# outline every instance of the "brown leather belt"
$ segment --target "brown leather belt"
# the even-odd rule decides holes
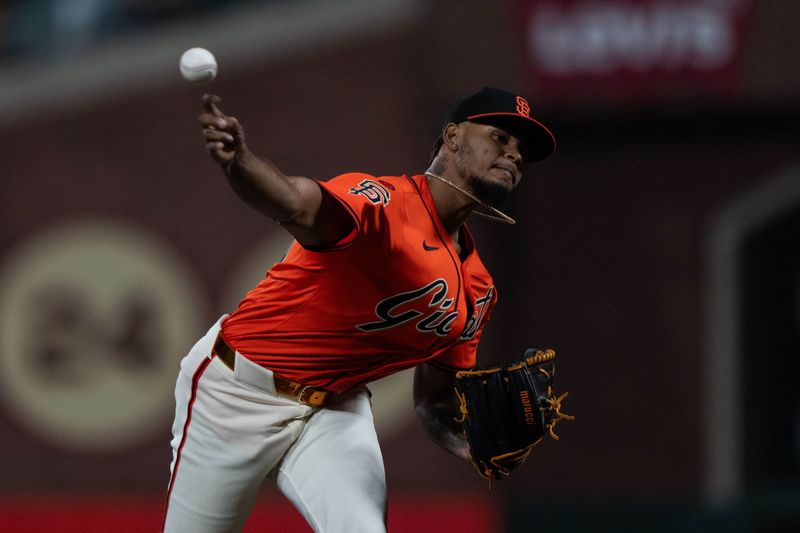
[[[336,394],[332,391],[304,385],[300,383],[285,379],[273,373],[273,378],[275,389],[277,394],[294,400],[300,403],[312,406],[319,407],[326,405],[333,397]],[[213,348],[213,353],[217,355],[222,362],[232,370],[235,366],[235,352],[225,341],[220,332],[215,342]]]

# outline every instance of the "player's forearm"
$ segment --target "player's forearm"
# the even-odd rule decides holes
[[[450,453],[464,459],[469,459],[469,449],[463,431],[463,425],[457,421],[458,411],[454,404],[444,403],[431,403],[423,402],[416,405],[416,414],[429,438],[439,446]]]
[[[285,221],[294,219],[305,208],[303,198],[289,177],[285,175],[273,164],[266,160],[259,158],[246,148],[239,151],[226,167],[226,175],[232,188],[242,200],[263,214],[278,221]]]
[[[307,178],[285,176],[272,162],[256,157],[246,146],[244,129],[236,117],[226,116],[218,107],[220,100],[216,95],[206,94],[203,98],[204,112],[198,118],[203,127],[203,134],[207,149],[212,158],[224,168],[230,184],[236,193],[247,203],[263,214],[280,222],[301,242],[315,244],[329,237],[324,230],[320,230],[317,217],[321,203],[321,191],[315,182]]]

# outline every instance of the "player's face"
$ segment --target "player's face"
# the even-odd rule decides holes
[[[491,206],[500,207],[522,179],[522,152],[524,148],[518,138],[505,129],[496,126],[466,122],[462,124],[465,128],[458,155],[460,169],[469,186],[479,199]]]

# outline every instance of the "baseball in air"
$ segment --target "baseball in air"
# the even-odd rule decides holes
[[[213,54],[209,50],[202,48],[197,47],[186,50],[181,56],[179,65],[181,74],[184,79],[192,83],[203,84],[211,82],[216,77],[218,68],[216,60]]]

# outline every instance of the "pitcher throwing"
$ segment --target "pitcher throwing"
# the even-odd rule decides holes
[[[473,212],[501,221],[514,222],[497,209],[522,180],[522,162],[544,159],[555,149],[555,140],[547,128],[530,116],[529,102],[519,95],[488,87],[457,102],[446,118],[426,173],[379,177],[353,171],[323,182],[282,173],[276,166],[248,150],[240,122],[220,111],[218,97],[206,94],[200,121],[207,149],[242,200],[283,227],[296,239],[286,255],[229,315],[222,316],[183,358],[176,386],[176,410],[172,440],[173,456],[163,531],[188,533],[240,531],[264,479],[272,480],[317,532],[380,532],[386,529],[386,489],[383,463],[372,420],[367,383],[398,371],[415,366],[414,391],[415,410],[428,435],[446,451],[470,461],[455,383],[455,373],[475,368],[477,345],[497,299],[497,291],[478,254],[465,222]]]

